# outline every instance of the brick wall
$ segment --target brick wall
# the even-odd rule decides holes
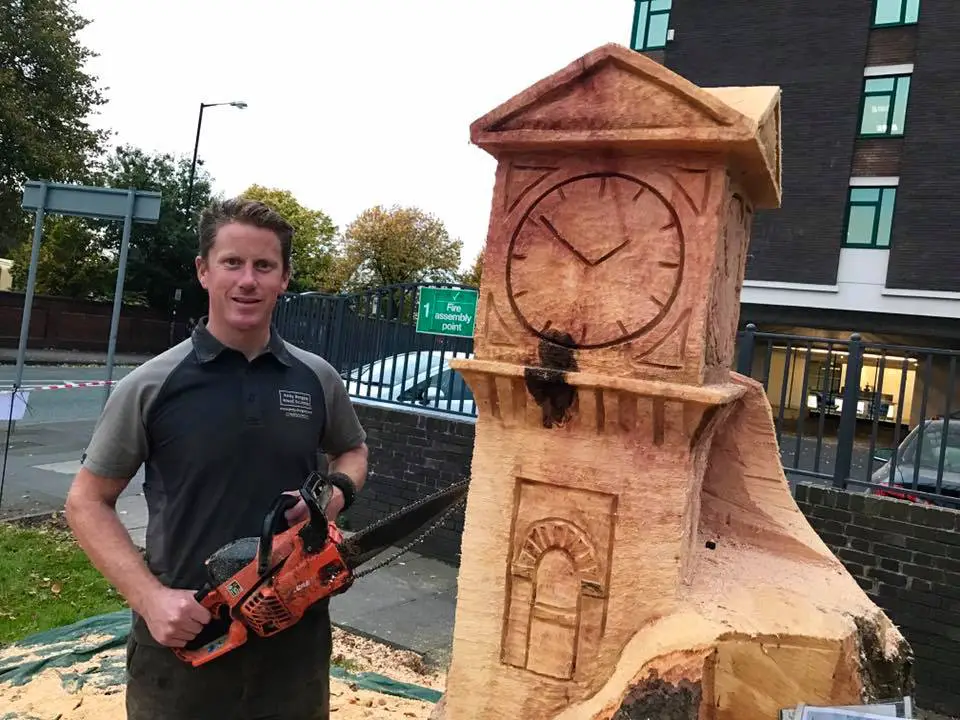
[[[955,161],[957,144],[960,140],[960,115],[955,111],[960,104],[960,88],[956,81],[960,63],[960,45],[956,41],[960,28],[960,13],[955,0],[924,0],[918,27],[917,50],[905,125],[905,131],[886,286],[890,288],[953,291],[957,289],[956,262],[956,228],[960,220],[960,209],[952,191],[960,181],[960,164]]]
[[[798,505],[821,537],[875,602],[885,610],[911,643],[916,658],[917,700],[920,707],[954,715],[960,714],[960,608],[960,512],[918,505],[902,501],[800,484],[795,492]]]
[[[841,245],[863,77],[870,33],[871,0],[851,0],[829,3],[830,13],[813,11],[808,0],[712,0],[708,2],[674,2],[669,21],[676,37],[667,44],[665,66],[700,86],[780,85],[782,89],[783,204],[779,210],[756,212],[746,269],[747,279],[827,284],[835,284]]]
[[[402,408],[390,409],[354,402],[361,422],[367,431],[370,451],[369,474],[362,493],[346,515],[347,528],[358,529],[429,494],[469,477],[474,435],[473,422],[461,422],[438,418]],[[460,539],[463,528],[463,510],[458,510],[439,528],[413,549],[417,553],[455,564],[459,562]]]

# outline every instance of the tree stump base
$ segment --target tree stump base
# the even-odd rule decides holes
[[[517,718],[539,720],[775,720],[780,709],[802,703],[830,705],[865,703],[913,693],[912,652],[900,632],[871,600],[814,531],[794,501],[782,469],[771,412],[761,384],[733,373],[731,380],[745,389],[716,425],[700,490],[700,523],[688,580],[679,585],[674,606],[630,633],[624,645],[606,674],[588,676],[581,682],[563,683],[519,671],[495,673],[488,687],[482,661],[478,656],[476,670],[485,682],[471,681],[469,660],[449,678],[448,687],[457,693],[469,692],[471,700],[462,699],[455,714],[441,701],[432,720],[466,720],[470,718]],[[531,683],[537,691],[514,695],[516,687]],[[472,643],[464,637],[462,653]],[[492,710],[493,703],[509,710]]]

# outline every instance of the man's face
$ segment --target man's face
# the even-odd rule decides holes
[[[272,231],[238,223],[229,223],[219,230],[205,261],[198,256],[196,264],[199,281],[209,294],[210,320],[219,325],[241,332],[269,326],[277,299],[287,288],[289,277],[284,270],[279,238]]]

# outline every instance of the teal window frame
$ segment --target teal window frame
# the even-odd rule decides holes
[[[875,76],[866,76],[862,87],[859,120],[859,137],[900,137],[904,135],[911,87],[912,74],[902,74]],[[885,99],[887,103],[885,131],[866,131],[865,126],[869,117],[877,117],[872,113],[868,116],[871,104]],[[898,126],[896,130],[893,129],[894,125]]]
[[[633,24],[630,45],[633,50],[640,51],[665,49],[669,32],[669,22],[672,5],[672,0],[636,0]],[[656,22],[657,28],[657,36],[651,39],[651,28]]]
[[[850,248],[890,250],[892,243],[892,234],[897,190],[897,186],[849,186],[842,246]],[[860,236],[859,241],[851,241],[851,234],[855,230]]]
[[[890,27],[917,24],[919,20],[920,6],[920,0],[874,0],[874,4],[872,16],[872,27]],[[895,17],[896,19],[879,21],[880,16],[885,17]],[[899,12],[890,12],[891,7],[896,9],[899,5]]]

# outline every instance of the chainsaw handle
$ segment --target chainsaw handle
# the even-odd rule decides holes
[[[287,528],[285,512],[298,504],[299,499],[289,494],[280,494],[264,517],[258,551],[258,575],[263,576],[269,568],[270,559],[272,555],[273,539],[275,534]]]

